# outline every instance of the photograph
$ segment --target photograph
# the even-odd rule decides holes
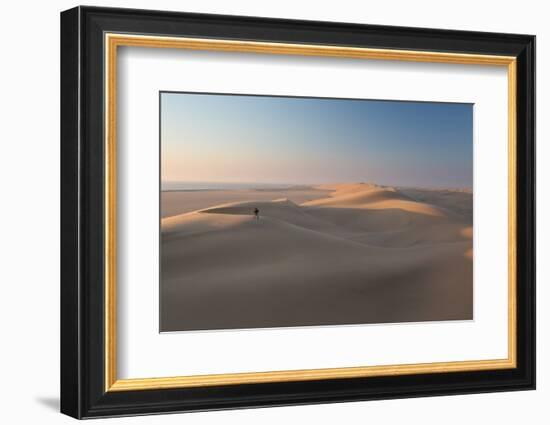
[[[272,328],[473,320],[473,184],[474,104],[468,103],[182,92],[159,92],[160,142],[160,332]]]

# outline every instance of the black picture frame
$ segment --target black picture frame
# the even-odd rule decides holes
[[[336,23],[92,7],[77,7],[61,13],[61,412],[76,418],[83,418],[337,402],[535,389],[535,37],[531,35],[489,33]],[[104,183],[105,174],[103,137],[104,133],[104,36],[106,32],[130,33],[305,44],[513,56],[517,60],[517,367],[511,369],[356,378],[111,392],[105,392],[104,291]]]

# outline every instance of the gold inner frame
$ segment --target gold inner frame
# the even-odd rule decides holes
[[[123,391],[259,383],[415,374],[420,373],[438,373],[516,368],[516,264],[517,254],[516,215],[516,58],[512,56],[503,56],[349,47],[208,39],[152,36],[105,33],[105,187],[105,345],[105,391]],[[116,162],[117,50],[119,46],[240,52],[272,54],[335,57],[347,58],[501,66],[507,67],[508,77],[508,356],[504,359],[443,362],[355,367],[256,372],[185,376],[118,379],[116,369],[117,356],[116,293],[116,207]]]

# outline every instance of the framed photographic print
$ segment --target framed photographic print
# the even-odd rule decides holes
[[[61,13],[61,191],[62,195],[61,360],[61,412],[79,418],[535,389],[535,133],[535,36],[105,8],[79,7]]]

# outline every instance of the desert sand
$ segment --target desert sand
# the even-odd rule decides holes
[[[364,183],[351,183],[295,188],[162,192],[161,204],[161,331],[172,331],[432,321],[473,319],[472,192],[465,190],[435,190],[416,188],[397,188]],[[259,208],[259,220],[254,217],[254,208]]]

